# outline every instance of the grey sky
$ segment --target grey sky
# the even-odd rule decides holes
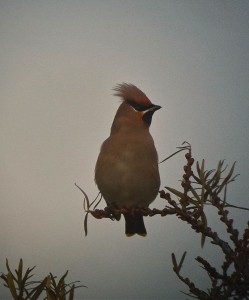
[[[204,249],[200,249],[200,237],[179,220],[173,217],[154,217],[145,219],[148,234],[146,238],[135,237],[127,238],[124,233],[124,221],[116,222],[89,218],[89,236],[84,238],[82,196],[74,185],[75,181],[85,190],[92,200],[98,192],[94,180],[94,167],[101,143],[107,136],[120,99],[112,96],[112,88],[118,83],[126,82],[135,84],[156,104],[163,108],[154,115],[151,130],[161,160],[170,154],[185,140],[191,142],[195,159],[205,158],[209,169],[214,168],[220,159],[226,159],[229,165],[237,161],[236,172],[241,175],[229,189],[229,198],[234,204],[247,206],[249,167],[248,159],[249,71],[249,1],[194,1],[189,0],[153,1],[142,0],[138,1],[25,1],[0,1],[0,67],[0,163],[1,173],[0,226],[0,271],[5,271],[5,257],[15,268],[21,256],[26,266],[36,265],[36,279],[49,273],[61,275],[68,269],[71,280],[79,280],[89,288],[77,290],[77,298],[100,299],[186,299],[179,291],[187,291],[172,272],[171,253],[175,252],[179,257],[186,249],[188,253],[183,271],[202,287],[206,287],[206,276],[194,259],[197,255],[208,255],[212,263],[218,263],[222,256],[208,240]],[[160,166],[162,188],[166,185],[178,187],[185,161],[182,154]],[[248,219],[248,213],[233,211],[238,227],[243,227]],[[164,203],[158,198],[150,207],[163,207]],[[216,225],[217,214],[210,212],[211,223]],[[7,297],[6,291],[1,288],[0,298]]]

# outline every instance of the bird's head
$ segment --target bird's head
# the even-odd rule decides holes
[[[139,128],[149,128],[152,120],[152,117],[155,111],[161,108],[161,106],[153,104],[145,94],[139,89],[135,85],[131,84],[124,83],[122,84],[118,84],[113,90],[115,91],[114,95],[119,97],[123,100],[116,114],[113,124],[113,129],[119,129],[126,126],[130,127],[130,126]]]

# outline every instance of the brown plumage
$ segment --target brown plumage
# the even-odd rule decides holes
[[[95,181],[109,208],[127,208],[131,211],[124,215],[126,223],[126,234],[130,236],[136,233],[145,237],[146,233],[142,215],[132,214],[132,208],[138,208],[147,207],[157,196],[160,184],[160,180],[158,168],[158,158],[153,139],[149,132],[149,128],[153,114],[157,110],[162,107],[153,104],[142,91],[132,84],[123,83],[118,85],[114,88],[115,94],[123,100],[118,109],[112,125],[110,137],[106,139],[102,145],[95,169]],[[120,219],[120,215],[116,215],[115,218]]]

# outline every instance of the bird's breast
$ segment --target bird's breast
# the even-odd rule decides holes
[[[97,162],[95,172],[95,179],[99,189],[108,204],[115,204],[119,207],[139,206],[144,207],[148,206],[155,198],[159,189],[160,181],[158,169],[157,154],[152,138],[147,141],[143,141],[124,139],[121,141],[118,139],[109,138],[103,143]]]

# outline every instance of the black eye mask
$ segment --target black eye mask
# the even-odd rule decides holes
[[[145,111],[149,109],[154,107],[155,105],[152,104],[144,106],[144,105],[139,104],[133,100],[131,98],[130,100],[126,100],[127,103],[135,109],[135,110],[140,112]]]

